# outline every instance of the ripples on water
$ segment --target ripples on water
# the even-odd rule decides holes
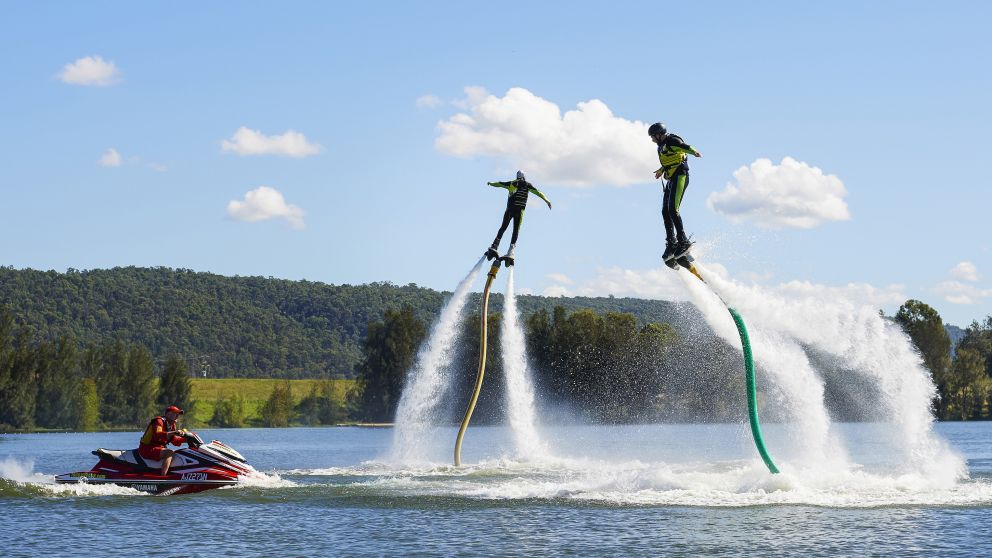
[[[737,426],[590,428],[562,429],[549,438],[574,441],[558,445],[560,456],[531,461],[501,458],[498,449],[510,435],[500,429],[474,429],[472,462],[458,469],[441,462],[408,465],[387,462],[389,430],[323,429],[212,431],[242,451],[262,471],[238,487],[173,498],[150,497],[129,489],[110,486],[63,486],[51,484],[51,475],[90,466],[88,451],[108,437],[125,442],[130,434],[0,436],[0,528],[9,542],[4,555],[77,555],[101,552],[107,547],[147,556],[149,548],[162,548],[165,555],[375,555],[718,554],[835,554],[972,555],[989,543],[992,502],[992,428],[986,425],[940,425],[954,448],[963,452],[970,468],[966,477],[951,479],[895,471],[872,435],[865,435],[851,457],[863,464],[840,470],[782,461],[783,475],[769,475],[760,460],[751,456]],[[176,525],[173,536],[155,536],[164,525]],[[867,426],[848,426],[862,434]]]

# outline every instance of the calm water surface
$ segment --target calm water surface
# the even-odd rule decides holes
[[[814,459],[788,451],[799,442],[770,424],[766,437],[783,473],[772,477],[757,458],[743,425],[677,425],[550,427],[541,430],[548,449],[540,456],[509,456],[509,434],[502,428],[473,427],[466,438],[462,469],[447,464],[455,429],[438,429],[424,444],[436,448],[432,463],[408,463],[390,453],[391,429],[350,428],[201,430],[203,438],[218,438],[241,451],[261,474],[241,486],[180,497],[152,497],[118,487],[70,487],[50,484],[54,474],[88,469],[96,460],[88,453],[97,447],[130,448],[141,433],[0,435],[0,530],[4,538],[3,556],[157,555],[166,556],[449,556],[816,555],[980,556],[992,554],[992,423],[937,424],[953,458],[928,464],[908,463],[884,425],[836,425],[843,452]],[[954,461],[967,467],[955,475]]]

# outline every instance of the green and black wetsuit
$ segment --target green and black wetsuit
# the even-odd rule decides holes
[[[515,221],[510,244],[516,244],[529,193],[532,192],[546,202],[551,203],[542,192],[525,180],[516,180],[507,182],[487,182],[489,186],[505,188],[508,190],[508,200],[501,226],[493,242],[493,247],[498,247],[502,237],[511,220]]]
[[[666,239],[670,242],[674,240],[682,242],[687,240],[679,210],[682,199],[689,182],[689,169],[686,155],[695,154],[696,150],[687,144],[678,135],[668,134],[660,143],[657,150],[665,183],[663,201],[663,217],[666,229]]]

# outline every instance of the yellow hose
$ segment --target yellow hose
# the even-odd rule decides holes
[[[491,287],[500,267],[500,259],[496,259],[489,272],[483,294],[481,316],[480,353],[479,366],[474,391],[466,410],[457,435],[454,453],[454,466],[460,466],[461,460],[461,448],[465,432],[468,426],[481,391],[485,370],[487,351],[487,319],[488,301]]]

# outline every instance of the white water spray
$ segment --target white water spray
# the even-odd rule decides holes
[[[887,321],[869,306],[859,307],[847,300],[809,295],[789,298],[758,287],[746,287],[697,265],[708,284],[743,314],[748,323],[756,359],[789,400],[785,404],[807,449],[801,460],[804,467],[814,466],[819,458],[828,457],[834,467],[843,456],[843,449],[831,434],[831,425],[823,395],[823,383],[810,362],[804,347],[810,347],[828,354],[852,374],[868,379],[879,389],[879,400],[871,403],[884,414],[887,423],[895,427],[893,444],[902,451],[902,459],[895,469],[901,474],[919,474],[931,482],[945,487],[966,475],[963,461],[933,431],[931,404],[936,389],[918,354],[913,350],[911,342],[898,326]],[[719,335],[726,336],[725,314],[717,311],[711,300],[698,306]],[[689,287],[697,301],[706,298],[697,286]]]
[[[800,462],[827,467],[847,467],[844,449],[830,438],[830,419],[824,401],[824,385],[801,347],[790,337],[779,332],[758,326],[748,313],[744,313],[756,364],[769,373],[772,381],[783,396],[772,402],[776,409],[782,409],[788,420],[788,448],[777,448],[771,454],[780,456],[785,449]],[[723,303],[703,284],[687,273],[678,273],[690,292],[696,305],[717,334],[732,346],[740,347],[740,338],[733,321]],[[743,370],[736,371],[743,381]],[[697,264],[697,269],[704,273],[704,268]],[[765,389],[766,396],[772,391]]]
[[[508,267],[508,277],[501,332],[501,340],[503,363],[506,385],[506,409],[518,457],[533,459],[543,454],[544,450],[536,425],[535,398],[532,377],[528,369],[524,334],[519,320],[514,289],[514,266]]]
[[[482,257],[457,287],[455,291],[443,308],[439,319],[433,327],[426,343],[420,347],[415,365],[409,373],[397,410],[392,451],[393,460],[401,462],[427,461],[429,454],[429,431],[435,423],[434,417],[439,402],[450,385],[448,370],[455,352],[455,342],[463,311],[470,289],[483,266],[486,257]]]

